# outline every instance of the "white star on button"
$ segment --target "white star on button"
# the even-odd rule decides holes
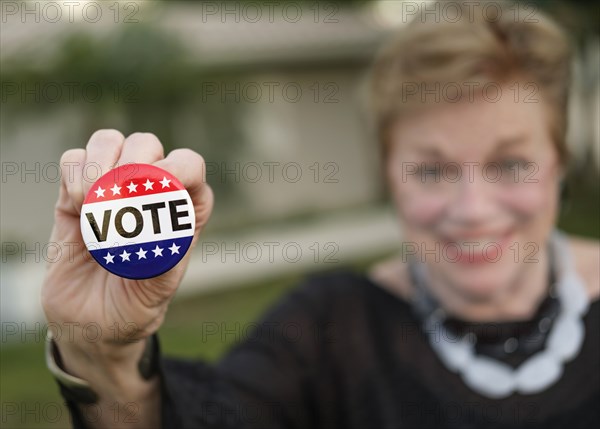
[[[179,248],[182,246],[176,246],[174,242],[171,247],[168,249],[171,251],[171,255],[175,254],[179,254]]]
[[[151,190],[153,185],[154,185],[154,182],[151,182],[150,179],[146,179],[146,183],[144,183],[145,188],[146,186],[146,191],[147,191]]]
[[[102,257],[106,260],[106,264],[115,263],[113,262],[114,256],[115,255],[112,255],[108,252],[106,256]]]
[[[96,196],[97,198],[104,197],[104,195],[105,189],[99,187],[94,191],[96,194]]]
[[[122,259],[122,262],[127,261],[125,260],[130,261],[129,256],[132,254],[125,251],[127,250],[123,250],[123,253],[119,255]]]
[[[111,190],[113,194],[113,196],[119,194],[120,196],[120,193],[121,187],[117,187],[116,182],[113,187],[109,190]]]
[[[156,248],[151,251],[155,253],[154,254],[155,257],[159,256],[163,256],[162,253],[163,248],[159,248],[158,244],[157,246],[156,244]]]
[[[129,193],[132,193],[137,192],[137,186],[139,185],[132,183],[134,182],[130,182],[130,183],[127,187],[129,191]]]
[[[171,180],[169,180],[165,177],[163,177],[163,180],[158,183],[161,183],[163,189],[166,188],[170,187],[170,184]]]
[[[146,259],[146,255],[147,251],[145,251],[140,247],[139,251],[137,252],[136,253],[138,257],[138,260],[142,259]]]

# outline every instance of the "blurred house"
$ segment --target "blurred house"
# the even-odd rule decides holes
[[[190,68],[199,67],[224,78],[201,82],[193,100],[178,108],[179,121],[174,132],[174,146],[189,146],[204,154],[211,149],[210,130],[217,125],[201,113],[208,103],[221,104],[222,114],[231,116],[231,126],[240,129],[240,142],[223,148],[226,159],[206,157],[208,181],[217,185],[226,184],[237,191],[231,199],[217,192],[215,212],[207,230],[226,231],[228,227],[317,215],[316,224],[305,221],[306,228],[268,230],[253,234],[249,241],[279,239],[301,244],[306,250],[316,238],[324,243],[333,240],[340,248],[337,257],[361,258],[384,251],[399,242],[390,216],[374,205],[382,199],[377,147],[369,133],[361,109],[361,86],[370,60],[387,30],[365,11],[350,9],[336,10],[335,18],[327,19],[331,11],[323,10],[317,20],[314,10],[304,8],[301,19],[278,12],[255,23],[205,12],[200,4],[181,2],[165,6],[155,2],[146,2],[135,19],[174,35],[186,49]],[[69,147],[83,147],[89,136],[89,113],[81,103],[51,103],[42,113],[25,110],[16,114],[3,109],[0,130],[4,174],[1,199],[3,241],[19,245],[4,247],[2,282],[2,320],[31,320],[40,316],[37,298],[43,273],[45,250],[53,218],[53,207],[58,191],[57,164],[61,153]],[[14,19],[2,25],[1,60],[10,71],[10,57],[25,58],[41,70],[52,65],[61,52],[61,42],[74,34],[90,35],[97,40],[107,39],[128,24],[107,19],[91,24],[85,20],[56,22]],[[303,264],[272,263],[235,264],[235,270],[216,259],[213,264],[200,263],[187,274],[188,285],[212,286],[230,282],[239,283],[292,269],[311,269],[314,255],[306,253]],[[36,104],[35,96],[19,87],[16,94],[6,94],[7,99],[24,96],[24,104]],[[114,107],[114,128],[123,128],[118,106]],[[216,236],[213,242],[236,242],[236,235]],[[320,219],[318,214],[336,211],[334,221]]]
[[[380,194],[377,146],[368,133],[360,103],[360,89],[369,61],[386,31],[368,16],[354,10],[342,10],[335,14],[336,22],[314,22],[312,14],[294,23],[287,22],[280,14],[274,14],[273,22],[237,22],[234,18],[223,21],[219,14],[206,15],[197,3],[180,2],[169,6],[145,6],[139,19],[156,26],[177,37],[187,49],[189,62],[223,75],[225,79],[202,82],[195,102],[182,109],[174,145],[190,146],[202,153],[203,145],[211,146],[206,130],[214,127],[194,108],[209,102],[226,104],[241,131],[243,144],[227,160],[207,158],[209,180],[230,183],[243,193],[234,206],[222,207],[217,204],[219,215],[216,224],[227,225],[241,217],[239,203],[243,200],[243,218],[259,220],[284,218],[296,213],[359,206],[377,199]],[[55,166],[46,164],[58,161],[61,152],[70,147],[83,147],[89,136],[85,110],[76,104],[58,103],[42,115],[21,115],[2,122],[0,131],[3,161],[19,165],[8,165],[2,193],[2,229],[8,236],[28,241],[40,240],[48,235],[52,220],[52,208],[57,190]],[[43,68],[58,53],[56,49],[69,33],[89,33],[99,38],[108,37],[121,25],[107,19],[92,25],[84,21],[73,23],[8,23],[2,30],[2,57],[8,58],[16,52],[32,51],[32,62]],[[226,80],[231,71],[236,71],[235,80]],[[27,103],[36,103],[32,96],[25,95]],[[116,116],[114,128],[119,128],[120,120]],[[30,198],[20,199],[26,193]],[[314,13],[306,9],[303,14]]]
[[[262,9],[258,21],[256,11],[231,9],[228,14],[206,8],[207,3],[223,7],[223,3],[161,2],[140,2],[135,21],[161,29],[181,41],[190,68],[199,67],[218,79],[200,82],[191,101],[177,108],[177,125],[171,127],[173,147],[189,146],[203,153],[211,153],[213,119],[202,114],[208,103],[221,104],[221,121],[239,130],[239,144],[221,148],[226,158],[207,158],[209,181],[236,188],[233,198],[216,198],[216,208],[207,233],[225,231],[227,227],[270,222],[302,216],[322,217],[331,212],[361,215],[344,221],[323,222],[313,229],[297,230],[288,239],[309,241],[332,230],[344,257],[368,256],[394,246],[399,238],[389,214],[381,206],[382,188],[376,143],[369,132],[361,105],[361,86],[374,52],[398,23],[382,14],[379,1],[352,8],[326,9],[307,3],[303,8],[286,11]],[[83,147],[89,135],[89,112],[79,103],[51,103],[42,113],[24,110],[16,115],[3,97],[0,126],[0,136],[3,170],[1,198],[2,241],[20,244],[19,254],[8,255],[3,247],[2,294],[2,320],[15,320],[39,317],[37,298],[44,265],[43,248],[49,237],[58,186],[56,168],[61,152],[70,147]],[[101,41],[126,27],[138,24],[110,16],[93,23],[85,19],[36,22],[18,15],[1,24],[0,55],[3,70],[11,70],[11,57],[26,58],[36,70],[50,67],[61,52],[61,42],[72,34],[84,34]],[[580,78],[575,82],[570,136],[576,153],[585,158],[591,152],[600,165],[600,138],[598,130],[598,40],[594,40],[578,58],[577,68]],[[230,264],[217,264],[202,269],[212,273],[213,284],[229,279]],[[268,271],[281,272],[274,264],[250,265],[257,278]],[[107,114],[114,119],[114,128],[125,128],[119,105]],[[197,266],[188,277],[191,286],[203,275]],[[35,104],[32,94],[25,94],[26,103]],[[248,276],[236,274],[237,282]],[[21,97],[21,92],[6,97]],[[274,236],[286,234],[281,229]]]

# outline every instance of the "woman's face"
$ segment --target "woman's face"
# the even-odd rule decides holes
[[[542,100],[528,103],[515,101],[509,88],[503,88],[503,96],[495,103],[480,98],[453,104],[438,104],[398,120],[392,128],[387,172],[394,200],[403,225],[405,239],[404,250],[406,255],[412,254],[426,263],[444,283],[466,297],[483,299],[510,287],[525,271],[539,260],[556,217],[558,206],[558,186],[561,169],[557,153],[551,140],[547,112]]]

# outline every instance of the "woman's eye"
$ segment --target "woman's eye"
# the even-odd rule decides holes
[[[417,170],[417,176],[422,182],[426,182],[439,181],[442,173],[442,170],[439,164],[430,164],[432,165],[422,164]]]
[[[500,162],[500,164],[501,168],[506,171],[513,171],[519,169],[523,169],[526,167],[526,163],[524,160],[518,159],[507,159]]]
[[[506,183],[521,183],[523,179],[527,176],[527,170],[531,163],[523,159],[517,158],[508,158],[499,162],[500,171],[502,175],[502,181]]]

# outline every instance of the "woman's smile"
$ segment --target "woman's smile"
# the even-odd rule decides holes
[[[493,263],[498,261],[509,249],[509,247],[514,240],[514,228],[499,230],[494,230],[467,231],[448,235],[442,234],[439,235],[442,246],[447,248],[446,255],[450,260],[455,260],[457,263],[467,265],[475,265]]]

